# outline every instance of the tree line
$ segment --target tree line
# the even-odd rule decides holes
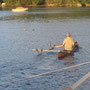
[[[1,4],[2,2],[6,3],[6,5],[10,6],[14,6],[27,5],[38,5],[51,4],[61,5],[64,4],[71,4],[82,3],[80,4],[90,3],[90,0],[0,0]]]

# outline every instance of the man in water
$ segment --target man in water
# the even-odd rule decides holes
[[[64,40],[62,44],[63,45],[55,45],[56,48],[61,47],[63,47],[64,45],[65,51],[72,51],[73,50],[74,42],[72,38],[71,39],[71,34],[69,33],[67,33],[67,36]]]

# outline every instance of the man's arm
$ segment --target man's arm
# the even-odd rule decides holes
[[[66,39],[64,39],[63,43],[60,45],[55,45],[57,44],[53,45],[57,48],[63,47],[65,44]]]
[[[62,44],[60,45],[55,45],[54,44],[55,48],[59,48],[65,46]]]

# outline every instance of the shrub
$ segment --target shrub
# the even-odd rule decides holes
[[[38,5],[46,3],[45,2],[45,0],[31,0],[33,6],[34,5]]]
[[[44,4],[45,2],[45,0],[2,0],[8,5],[17,5],[15,6],[27,5],[32,4],[33,5]]]
[[[86,3],[90,3],[90,0],[0,0],[0,2],[4,1],[6,4],[7,5],[17,5],[15,6],[27,5],[31,4],[33,5],[37,5],[46,4],[44,3],[49,4],[54,4],[58,5],[65,4],[72,4],[79,3],[83,4]]]
[[[56,5],[61,4],[62,4],[62,1],[64,0],[46,0],[46,4],[58,4]]]

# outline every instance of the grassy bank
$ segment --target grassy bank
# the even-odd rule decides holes
[[[35,6],[39,5],[52,6],[76,6],[74,5],[79,6],[86,6],[86,4],[90,4],[90,0],[0,0],[3,1],[5,3],[6,3],[7,6]]]

